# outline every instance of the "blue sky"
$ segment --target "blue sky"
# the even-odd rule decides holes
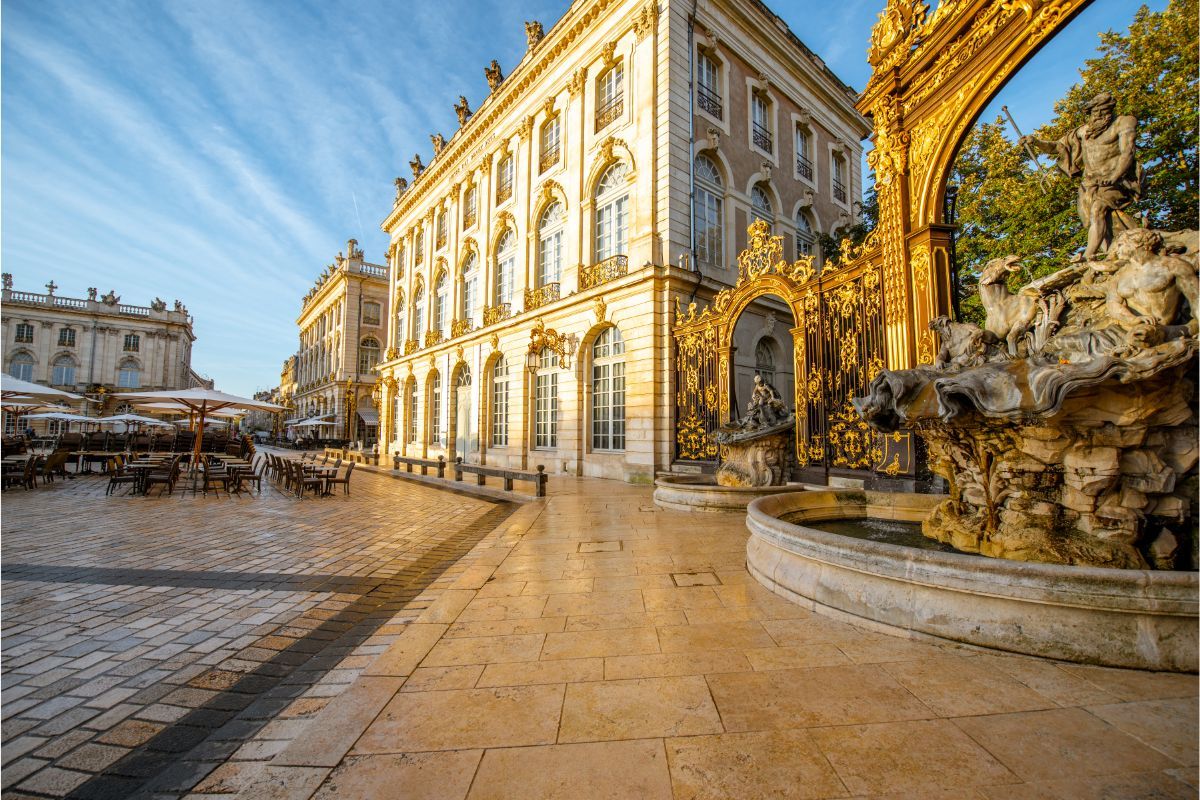
[[[488,91],[481,69],[494,56],[507,72],[525,50],[524,19],[540,19],[549,27],[569,5],[565,0],[392,0],[4,0],[2,32],[0,259],[20,290],[39,291],[52,278],[65,296],[83,296],[88,286],[116,290],[124,302],[146,305],[156,296],[183,300],[197,320],[193,368],[216,379],[218,389],[245,394],[277,384],[280,364],[296,348],[299,301],[323,266],[354,236],[372,261],[380,262],[387,239],[378,227],[391,205],[394,176],[405,174],[414,151],[429,161],[431,132],[451,135],[457,126],[451,104],[464,93],[476,108]],[[1029,130],[1045,122],[1103,29],[1125,28],[1139,4],[1120,0],[1098,0],[1036,57],[1000,97]],[[864,57],[869,31],[884,0],[853,0],[837,4],[797,1],[769,3],[844,80],[861,90],[870,73]]]

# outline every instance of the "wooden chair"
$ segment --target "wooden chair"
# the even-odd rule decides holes
[[[204,478],[203,483],[203,494],[206,495],[210,487],[215,489],[218,484],[228,493],[233,479],[230,473],[220,461],[211,457],[206,458],[203,467]]]
[[[125,484],[132,486],[136,485],[139,477],[134,473],[125,472],[125,463],[123,455],[118,455],[109,461],[108,467],[108,471],[110,479],[106,491],[106,495],[111,495],[115,490],[117,486]]]
[[[176,455],[166,468],[149,471],[144,480],[143,492],[148,497],[150,487],[158,484],[167,485],[169,495],[173,493],[173,488],[179,477],[181,457]]]
[[[344,493],[348,495],[350,479],[356,463],[352,461],[348,463],[345,475],[340,478],[336,477],[336,472],[334,477],[325,478],[325,490],[327,494],[331,491],[332,485],[337,484],[343,485]]]
[[[235,491],[239,491],[244,483],[253,483],[257,488],[259,495],[262,491],[262,480],[267,467],[267,462],[266,458],[261,458],[257,463],[256,467],[253,472],[238,471],[235,482]]]
[[[43,483],[53,482],[54,476],[59,476],[64,478],[68,477],[65,466],[69,456],[69,452],[60,450],[53,453],[48,457],[42,469]]]
[[[324,491],[324,481],[318,477],[306,474],[302,465],[298,462],[294,462],[292,467],[293,483],[293,487],[299,497],[302,499],[305,491],[310,488],[316,493]]]

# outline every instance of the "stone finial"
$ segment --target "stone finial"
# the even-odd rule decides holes
[[[2,281],[3,290],[11,290],[13,285],[13,277],[11,273],[4,272],[6,273],[0,273],[0,281]]]
[[[425,166],[419,154],[415,154],[412,160],[410,160],[410,167],[412,171],[414,179],[419,178],[425,168]]]
[[[499,62],[494,58],[488,67],[484,68],[485,77],[488,83],[490,89],[494,92],[500,85],[503,82],[504,78]]]
[[[44,285],[49,295],[53,296],[58,287],[52,279],[51,281]]]
[[[525,21],[525,29],[527,37],[527,44],[528,50],[532,50],[544,39],[544,29],[542,23],[537,21]]]
[[[440,133],[430,134],[430,137],[434,152],[434,157],[440,154],[446,145],[446,140]]]
[[[464,95],[460,95],[458,103],[454,104],[454,109],[459,121],[460,126],[464,126],[470,118],[473,112],[470,108],[468,100]]]

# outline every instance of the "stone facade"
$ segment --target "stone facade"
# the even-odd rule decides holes
[[[300,331],[298,353],[284,365],[278,403],[291,406],[298,418],[330,414],[337,427],[320,427],[318,435],[328,438],[370,441],[375,439],[378,422],[372,393],[379,376],[373,369],[384,353],[389,312],[388,276],[386,267],[366,262],[354,239],[347,242],[347,255],[339,253],[333,264],[328,266],[304,299],[301,313],[297,320]]]
[[[87,404],[86,412],[93,415],[112,412],[121,404],[107,395],[127,390],[153,391],[201,386],[212,387],[212,382],[191,369],[192,346],[196,339],[191,315],[179,300],[171,307],[158,298],[148,306],[127,305],[112,291],[100,296],[96,288],[88,289],[88,299],[60,296],[53,281],[47,284],[47,294],[13,290],[11,275],[4,275],[0,332],[3,343],[3,371],[27,380],[76,393],[82,393],[99,402]]]
[[[767,219],[784,238],[787,256],[853,221],[861,184],[859,140],[869,128],[853,107],[854,94],[760,2],[725,0],[701,8],[694,37],[688,37],[690,3],[631,0],[579,0],[529,51],[506,79],[497,65],[487,71],[492,93],[474,113],[461,98],[457,108],[462,126],[425,165],[419,155],[412,160],[413,186],[398,178],[396,203],[382,226],[391,238],[388,256],[392,310],[382,374],[381,437],[387,451],[529,468],[540,463],[553,471],[647,481],[672,462],[674,370],[670,333],[674,301],[704,300],[737,279],[736,253],[745,246],[752,214]],[[692,214],[693,176],[698,200]]]

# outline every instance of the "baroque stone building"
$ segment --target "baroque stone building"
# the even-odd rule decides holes
[[[197,374],[191,367],[192,347],[196,339],[191,315],[178,299],[170,309],[165,301],[157,298],[148,306],[127,305],[112,291],[100,296],[96,288],[89,288],[87,299],[62,296],[53,280],[46,284],[45,294],[13,290],[11,274],[3,274],[1,333],[4,348],[3,370],[19,378],[88,396],[97,402],[85,404],[84,412],[93,415],[112,413],[122,404],[108,395],[133,388],[147,391],[212,386],[212,381]]]
[[[507,78],[495,61],[484,71],[492,92],[474,113],[462,96],[455,107],[462,127],[447,141],[436,134],[431,164],[412,159],[413,184],[398,178],[395,205],[381,227],[389,234],[390,306],[386,359],[380,364],[382,435],[387,451],[531,468],[540,463],[554,471],[645,481],[670,466],[673,452],[673,357],[670,330],[675,302],[703,301],[738,278],[737,254],[746,244],[748,223],[762,218],[785,240],[785,257],[818,253],[817,233],[833,234],[855,220],[861,184],[861,139],[870,129],[854,108],[855,93],[758,0],[721,0],[700,5],[674,0],[577,0],[549,32],[528,24],[528,50]],[[773,337],[775,307],[768,302],[753,311],[761,320],[746,326],[746,354],[791,342],[785,318]],[[781,347],[776,362],[792,363]]]
[[[339,253],[333,264],[328,265],[304,299],[301,313],[297,320],[300,331],[299,349],[291,366],[285,361],[280,388],[281,392],[291,389],[290,397],[297,417],[326,416],[337,425],[319,428],[319,436],[369,441],[375,440],[378,423],[376,408],[371,397],[378,375],[373,369],[383,355],[389,311],[388,273],[386,267],[366,262],[356,240],[350,239],[347,244],[346,255]]]

